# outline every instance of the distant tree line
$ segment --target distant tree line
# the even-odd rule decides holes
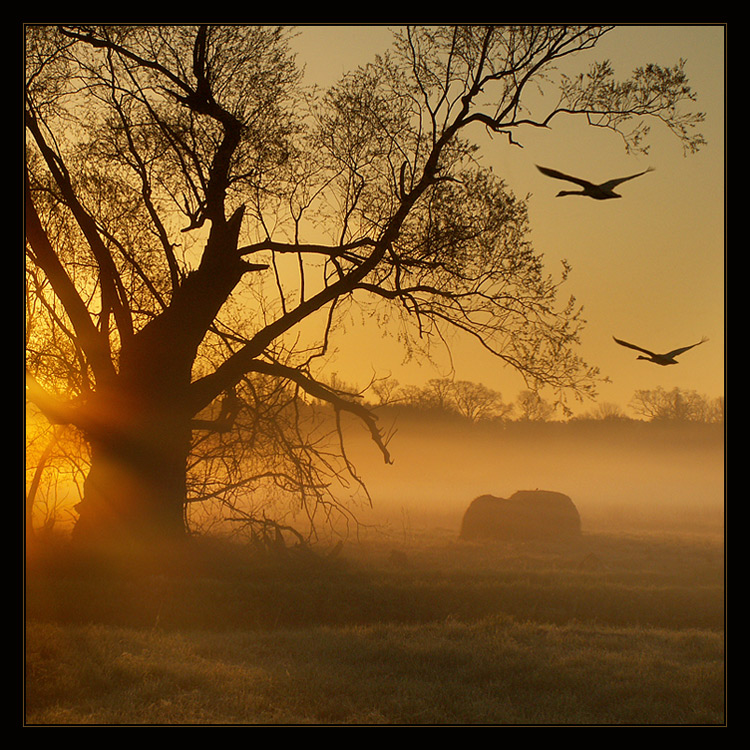
[[[424,386],[402,385],[395,378],[386,378],[374,381],[363,391],[342,381],[335,373],[331,379],[331,386],[353,398],[360,398],[370,405],[380,407],[403,407],[426,412],[441,413],[463,417],[473,422],[494,421],[540,422],[552,420],[558,413],[556,406],[533,390],[522,390],[513,402],[504,401],[501,393],[477,382],[447,378],[430,379]],[[599,402],[589,410],[570,419],[577,420],[621,420],[632,419],[626,408],[637,418],[646,421],[668,421],[715,424],[724,422],[724,397],[711,398],[696,391],[676,388],[669,390],[660,388],[637,390],[625,408],[610,402]]]
[[[651,422],[669,422],[719,424],[724,422],[724,397],[712,398],[692,390],[685,390],[676,387],[670,390],[659,387],[655,389],[642,389],[635,392],[628,405],[629,409],[637,418]],[[595,408],[578,417],[578,419],[608,420],[629,418],[624,410],[616,404],[601,401]]]

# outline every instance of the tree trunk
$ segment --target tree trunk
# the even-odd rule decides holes
[[[103,547],[113,552],[134,550],[136,546],[145,549],[185,538],[184,506],[186,499],[186,471],[190,440],[190,420],[174,399],[168,399],[156,406],[153,401],[121,396],[117,399],[110,393],[108,398],[99,400],[100,405],[91,421],[97,426],[90,431],[91,467],[84,485],[84,497],[77,507],[79,518],[74,529],[74,539],[88,546]]]
[[[75,528],[75,537],[94,544],[155,545],[184,538],[187,531],[184,520],[187,462],[191,441],[191,420],[194,415],[189,396],[192,369],[199,345],[219,310],[248,267],[235,252],[242,213],[237,212],[227,223],[214,225],[200,268],[188,275],[175,293],[170,306],[130,339],[123,342],[119,358],[119,372],[112,382],[99,387],[86,420],[92,453],[92,465],[84,487],[84,498],[78,507],[80,515]]]
[[[33,524],[33,514],[35,498],[40,485],[43,472],[58,438],[54,434],[40,456],[38,464],[35,470],[33,478],[26,495],[25,510],[25,536],[27,551],[33,546],[36,540],[36,536]]]

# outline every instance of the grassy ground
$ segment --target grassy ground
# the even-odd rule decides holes
[[[84,575],[72,568],[31,566],[27,574],[25,704],[25,725],[73,724],[218,725],[235,724],[316,725],[720,725],[724,723],[724,636],[723,544],[719,536],[586,533],[580,542],[569,546],[476,545],[459,542],[450,535],[428,534],[397,546],[383,540],[347,545],[335,561],[295,557],[282,561],[259,561],[237,549],[231,562],[225,556],[207,555],[189,573]]]

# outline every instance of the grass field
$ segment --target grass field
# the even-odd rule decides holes
[[[724,549],[720,534],[586,532],[580,541],[569,545],[473,544],[458,541],[452,532],[430,531],[399,539],[383,537],[348,543],[336,560],[291,556],[284,560],[253,559],[245,549],[203,556],[188,573],[84,575],[60,565],[27,569],[26,602],[25,725],[639,725],[723,725],[725,721],[724,601]]]

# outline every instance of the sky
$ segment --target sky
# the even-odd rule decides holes
[[[502,136],[489,137],[479,132],[483,160],[517,196],[529,196],[530,238],[536,251],[544,256],[546,270],[558,277],[564,258],[573,268],[561,291],[561,301],[572,295],[583,308],[586,324],[579,353],[589,365],[597,366],[610,382],[600,384],[598,401],[626,407],[636,390],[677,387],[713,398],[725,395],[725,28],[720,25],[625,25],[614,29],[590,52],[575,57],[582,72],[594,61],[610,60],[618,78],[627,78],[634,68],[652,62],[668,67],[685,58],[689,84],[698,97],[694,107],[707,115],[700,129],[708,143],[696,154],[685,156],[679,141],[658,123],[652,124],[649,155],[627,155],[618,134],[587,126],[582,119],[555,119],[551,129],[520,131],[516,136],[523,148],[512,146]],[[452,359],[437,360],[437,367],[416,361],[404,366],[401,348],[366,327],[343,332],[337,343],[339,353],[331,368],[343,379],[363,386],[373,374],[390,375],[403,384],[423,385],[429,378],[453,374],[457,379],[474,380],[502,393],[505,401],[513,401],[525,386],[519,375],[490,356],[475,342],[456,342]],[[308,81],[325,86],[387,49],[392,35],[386,25],[301,26],[295,44]],[[568,186],[539,173],[536,163],[598,182],[651,168],[655,171],[621,186],[619,200],[597,201],[573,196],[558,198],[555,193]],[[709,342],[682,355],[678,366],[662,367],[636,359],[638,353],[615,345],[614,336],[661,353],[708,338]],[[578,410],[594,407],[587,401]]]

